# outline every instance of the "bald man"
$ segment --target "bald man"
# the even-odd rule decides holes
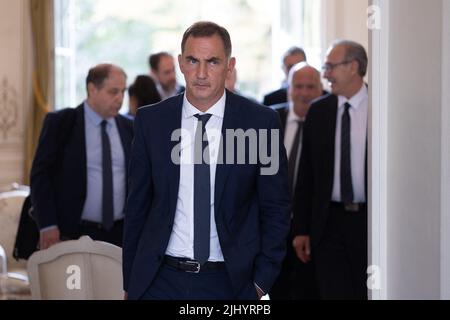
[[[298,170],[301,151],[301,142],[303,123],[310,106],[312,102],[324,93],[322,85],[320,72],[305,62],[300,62],[291,68],[288,75],[288,102],[272,106],[279,114],[281,120],[284,133],[284,142],[289,158],[289,175],[291,191],[295,189],[296,179]],[[304,299],[312,299],[317,298],[314,280],[313,269],[309,261],[303,262],[298,259],[292,246],[292,237],[288,237],[288,251],[283,266],[283,268],[270,294],[271,299],[277,300]]]

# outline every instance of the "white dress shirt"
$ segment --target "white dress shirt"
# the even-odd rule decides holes
[[[198,121],[194,115],[199,114],[205,114],[191,104],[184,95],[181,126],[182,130],[181,141],[181,157],[179,189],[174,224],[168,246],[166,250],[166,254],[171,256],[178,257],[194,258],[194,177],[194,154],[195,132],[197,127]],[[226,96],[225,92],[219,101],[205,112],[212,115],[205,127],[209,143],[210,169],[210,193],[211,197],[210,201],[210,212],[211,216],[210,223],[210,255],[208,261],[224,261],[223,255],[220,247],[215,220],[214,207],[215,176],[225,107]]]
[[[348,102],[351,106],[349,111],[351,122],[350,135],[351,151],[351,163],[352,183],[355,203],[359,203],[366,202],[365,185],[366,171],[365,173],[366,161],[367,121],[368,121],[368,89],[364,83],[359,92],[349,99],[343,96],[338,96],[338,107],[336,123],[335,144],[334,182],[333,184],[332,201],[341,202],[340,177],[341,139],[341,119],[345,109],[344,104]]]
[[[304,118],[301,118],[295,113],[293,104],[290,101],[289,108],[287,117],[286,122],[284,138],[284,143],[287,153],[289,159],[293,145],[298,126],[298,121],[304,121]],[[298,153],[296,160],[294,176],[293,186],[295,186],[298,172],[300,159],[302,143],[302,137],[303,131],[301,131],[300,136],[299,144]]]
[[[85,129],[86,161],[87,177],[86,184],[86,198],[83,207],[82,216],[82,220],[100,223],[102,222],[102,188],[103,182],[101,130],[101,123],[104,119],[90,107],[87,102],[84,102],[84,119]],[[121,220],[124,216],[124,208],[126,193],[126,168],[124,152],[119,132],[114,118],[108,118],[106,129],[110,140],[112,165],[113,184],[114,220]],[[57,228],[56,224],[40,229],[40,233]]]
[[[87,182],[86,197],[82,213],[82,219],[100,223],[102,222],[102,192],[103,178],[101,130],[101,123],[104,119],[99,115],[85,102],[84,107],[87,171]],[[119,132],[114,118],[108,118],[106,129],[110,140],[113,181],[114,220],[118,220],[124,217],[124,210],[126,191],[126,168],[124,152]]]
[[[162,100],[165,100],[178,94],[181,88],[181,86],[177,83],[173,89],[174,90],[165,91],[161,85],[159,84],[156,85],[158,93],[159,93]]]

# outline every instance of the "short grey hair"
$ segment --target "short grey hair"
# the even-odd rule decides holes
[[[284,53],[283,58],[283,62],[288,56],[295,55],[303,55],[303,56],[306,62],[307,59],[305,51],[304,52],[303,48],[296,46],[292,46]]]
[[[295,73],[303,69],[308,68],[314,71],[316,75],[318,80],[318,84],[321,84],[321,74],[317,69],[310,65],[305,61],[304,61],[294,65],[290,70],[288,74],[288,82],[289,86],[291,85],[293,77],[294,77]]]
[[[217,35],[221,38],[224,46],[225,53],[228,58],[231,57],[232,50],[232,46],[230,36],[227,30],[223,27],[213,22],[209,21],[198,21],[192,25],[184,32],[182,40],[181,47],[182,55],[184,52],[185,46],[188,38],[191,37],[195,38],[210,37]]]
[[[358,62],[359,67],[358,68],[358,73],[362,78],[366,75],[367,71],[368,61],[368,57],[365,48],[360,44],[354,41],[348,40],[338,40],[333,43],[331,47],[334,48],[338,46],[344,46],[346,52],[345,55],[345,60],[350,61],[354,60]]]

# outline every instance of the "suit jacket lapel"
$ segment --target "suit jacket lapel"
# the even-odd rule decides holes
[[[168,150],[166,150],[166,155],[168,156],[169,172],[169,211],[171,214],[175,214],[176,206],[178,197],[180,174],[180,165],[173,162],[171,156],[172,151],[180,141],[171,141],[171,136],[174,131],[181,129],[183,99],[184,95],[178,95],[173,104],[167,106],[168,121],[166,134],[169,140],[168,146]]]
[[[128,131],[127,129],[123,119],[119,116],[118,115],[115,119],[116,125],[118,129],[119,134],[123,150],[125,159],[125,168],[127,169],[129,163],[130,157],[130,152],[132,140],[133,137],[129,129]],[[127,171],[126,169],[126,181],[128,181],[128,169]],[[126,183],[126,192],[128,195],[128,183]]]
[[[280,115],[281,126],[282,128],[283,136],[283,138],[286,130],[286,127],[289,110],[289,106],[287,103],[286,108],[280,108],[278,111]]]
[[[124,121],[120,117],[116,117],[115,120],[118,130],[123,149],[126,163],[128,163],[130,155],[130,149],[132,137],[130,134],[129,129],[128,131],[123,122]]]
[[[335,152],[336,123],[337,119],[338,104],[338,100],[337,96],[333,95],[331,97],[331,103],[329,104],[330,110],[327,114],[329,116],[327,120],[327,125],[326,127],[328,131],[324,132],[328,140],[327,143],[327,148],[324,150],[329,150],[328,154],[328,158],[325,163],[327,163],[327,171],[328,183],[329,183],[328,187],[331,195],[332,193],[334,177]]]
[[[73,130],[75,147],[79,152],[74,153],[74,157],[79,157],[78,159],[74,159],[74,162],[80,165],[75,167],[80,168],[79,177],[83,180],[81,185],[86,186],[83,191],[84,191],[84,197],[86,192],[87,187],[87,163],[86,148],[85,125],[84,108],[84,104],[82,104],[76,108],[76,114],[74,126]]]
[[[222,198],[228,175],[229,175],[232,164],[226,164],[226,145],[227,147],[226,130],[229,129],[237,129],[238,123],[238,110],[240,106],[237,105],[235,100],[234,95],[227,90],[226,93],[226,100],[223,123],[221,133],[222,133],[219,156],[218,157],[218,162],[216,168],[214,199],[215,206],[214,206],[216,218],[219,212],[219,210]]]

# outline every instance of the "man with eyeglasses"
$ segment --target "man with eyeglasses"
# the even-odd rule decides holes
[[[296,232],[293,243],[297,256],[303,261],[314,260],[320,296],[324,299],[367,299],[366,274],[367,262],[367,139],[368,90],[363,79],[366,73],[368,60],[365,49],[359,44],[352,41],[341,40],[334,43],[328,51],[325,63],[323,67],[324,76],[329,82],[332,93],[321,98],[312,104],[307,116],[303,131],[302,149],[300,167],[294,199],[294,232]]]

